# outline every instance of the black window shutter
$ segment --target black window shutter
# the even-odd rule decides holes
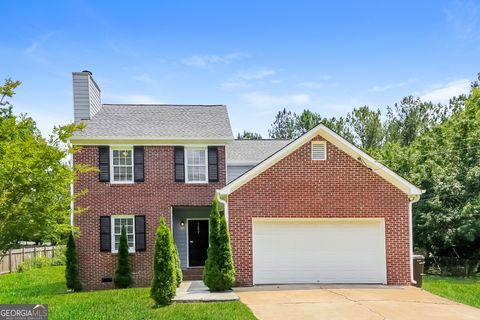
[[[109,146],[99,146],[99,181],[102,182],[109,182],[110,180],[110,153]]]
[[[135,251],[146,251],[146,231],[145,216],[143,215],[136,215],[135,218]]]
[[[142,146],[134,146],[134,181],[137,182],[144,182],[144,147]]]
[[[111,217],[109,216],[101,216],[100,219],[100,251],[111,251]]]
[[[174,150],[174,156],[175,176],[175,181],[178,182],[184,182],[185,180],[185,174],[184,153],[184,147],[175,147]]]
[[[218,147],[208,147],[208,176],[209,182],[218,182],[219,180],[218,165]]]

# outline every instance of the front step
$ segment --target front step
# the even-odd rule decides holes
[[[203,272],[204,268],[187,268],[189,269],[184,269],[182,270],[183,276],[183,280],[187,281],[202,280],[203,278]]]

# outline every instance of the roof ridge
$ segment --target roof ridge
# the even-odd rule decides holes
[[[263,138],[259,139],[234,139],[234,141],[290,141],[294,139],[280,139],[266,138]]]
[[[119,103],[104,103],[101,105],[106,106],[104,105],[111,106],[166,106],[175,107],[179,106],[190,107],[217,107],[221,106],[222,107],[226,107],[226,105],[222,104],[139,104]]]

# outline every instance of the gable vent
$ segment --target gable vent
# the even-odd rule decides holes
[[[313,141],[311,145],[312,155],[312,160],[326,160],[327,156],[327,149],[326,142],[324,141]]]

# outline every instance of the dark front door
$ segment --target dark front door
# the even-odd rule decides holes
[[[195,267],[204,266],[207,255],[207,250],[209,246],[209,220],[188,220],[188,231],[189,267]]]

